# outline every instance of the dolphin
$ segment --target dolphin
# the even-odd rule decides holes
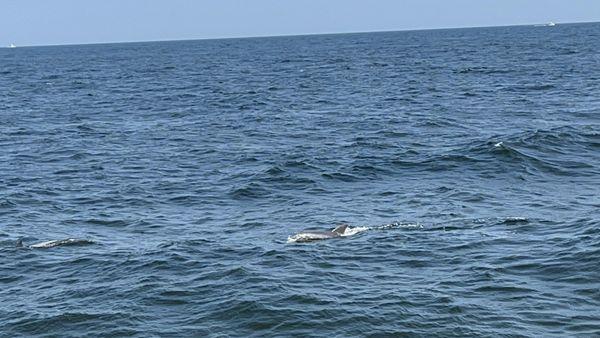
[[[348,225],[346,224],[342,224],[330,231],[309,231],[311,230],[304,231],[292,236],[288,237],[288,242],[306,242],[336,238],[342,236],[345,232]]]
[[[51,248],[59,246],[70,246],[83,245],[94,244],[95,242],[90,240],[84,239],[67,238],[67,239],[56,240],[52,240],[38,243],[27,246],[29,248],[36,249],[40,249]],[[16,243],[16,247],[24,247],[22,239],[18,239]]]

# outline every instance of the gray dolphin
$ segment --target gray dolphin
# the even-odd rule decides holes
[[[95,242],[90,240],[84,239],[67,238],[67,239],[56,240],[52,240],[38,243],[27,246],[29,248],[35,249],[39,249],[50,248],[60,246],[70,246],[83,245],[94,244]],[[18,239],[16,243],[16,247],[24,247],[22,239]]]
[[[309,230],[301,232],[288,238],[288,242],[307,242],[335,238],[342,236],[345,232],[348,225],[346,224],[342,224],[330,231],[311,231]]]

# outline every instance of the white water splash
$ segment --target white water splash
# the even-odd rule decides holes
[[[344,230],[346,231],[340,236],[348,237],[346,236],[351,236],[364,231],[370,230],[370,228],[368,227],[364,227],[358,226],[356,227],[348,227]]]
[[[369,228],[372,230],[383,230],[394,229],[407,228],[411,228],[422,229],[423,225],[416,223],[406,223],[394,222],[392,223],[383,225]]]

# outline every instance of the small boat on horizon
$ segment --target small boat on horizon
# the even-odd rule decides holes
[[[552,27],[557,26],[557,24],[551,21],[552,22],[550,22],[543,24],[536,24],[533,26],[538,27]]]
[[[16,48],[16,44],[15,46],[12,42],[8,47],[11,48]]]

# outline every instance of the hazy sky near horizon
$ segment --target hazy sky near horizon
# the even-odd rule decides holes
[[[191,39],[347,32],[508,25],[554,22],[577,22],[600,21],[600,1],[594,0],[357,0],[51,0],[0,0],[0,46],[12,43],[19,45],[34,45]]]

